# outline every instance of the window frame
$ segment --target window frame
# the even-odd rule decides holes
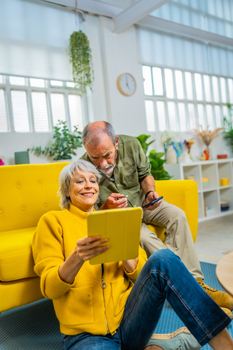
[[[192,131],[190,128],[190,122],[188,116],[189,104],[192,104],[194,108],[196,129],[200,129],[200,125],[198,117],[198,105],[204,105],[204,123],[203,128],[206,128],[208,124],[207,111],[207,106],[211,104],[213,113],[213,124],[214,128],[220,127],[217,124],[218,120],[215,108],[216,106],[220,106],[221,118],[221,126],[223,126],[224,111],[222,106],[226,106],[226,102],[222,102],[221,87],[220,80],[224,77],[227,102],[230,101],[230,95],[228,79],[233,79],[232,77],[228,76],[212,74],[173,67],[171,67],[160,65],[156,65],[142,64],[142,67],[150,67],[151,76],[151,80],[153,84],[153,68],[160,68],[162,71],[162,82],[164,90],[163,96],[159,95],[146,95],[144,92],[144,101],[153,101],[154,119],[155,130],[149,132],[162,132],[159,127],[157,108],[157,101],[163,101],[165,105],[166,130],[170,130],[170,124],[168,108],[168,102],[175,102],[175,118],[179,124],[176,132],[188,132]],[[166,89],[165,72],[164,74],[165,69],[170,69],[172,72],[174,98],[167,97]],[[175,77],[175,71],[182,71],[182,78],[184,94],[184,99],[177,98],[177,89]],[[186,131],[181,131],[180,122],[180,118],[178,108],[179,103],[184,103],[186,116]],[[203,95],[201,100],[197,100],[195,74],[201,75],[202,96]],[[185,73],[191,73],[191,81],[193,93],[193,99],[188,98]],[[206,100],[206,93],[205,89],[204,76],[209,76],[210,88],[211,102]],[[212,77],[217,77],[218,93],[219,102],[214,101],[214,95]],[[145,80],[143,76],[143,68],[142,71],[143,86]],[[152,86],[152,90],[154,93],[154,86]]]
[[[81,105],[82,121],[83,126],[87,123],[86,119],[87,111],[87,101],[85,96],[78,90],[74,88],[66,86],[67,81],[63,81],[63,86],[59,87],[51,86],[50,79],[43,79],[46,85],[42,87],[31,86],[30,81],[31,77],[13,76],[18,77],[25,78],[25,85],[18,85],[10,83],[10,79],[11,75],[0,74],[3,78],[3,83],[0,83],[0,89],[5,91],[4,92],[5,99],[6,117],[8,128],[7,132],[0,130],[0,134],[3,133],[18,133],[16,134],[25,133],[27,134],[32,133],[49,133],[53,132],[54,123],[52,115],[51,96],[52,93],[58,93],[63,94],[64,98],[64,102],[65,116],[69,130],[71,130],[71,126],[72,124],[70,116],[69,103],[68,99],[69,95],[75,95],[80,96]],[[13,106],[12,104],[11,91],[26,91],[29,126],[29,131],[16,131],[14,125]],[[44,92],[46,96],[46,101],[48,117],[48,131],[36,131],[35,129],[34,114],[33,110],[32,93],[34,92]],[[41,79],[43,78],[34,78],[37,79]]]

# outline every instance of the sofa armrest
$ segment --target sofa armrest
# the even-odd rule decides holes
[[[194,242],[196,241],[197,232],[198,226],[198,191],[196,182],[191,180],[159,180],[155,181],[156,191],[160,195],[162,195],[167,202],[175,205],[180,208],[185,212],[187,219],[192,235]]]

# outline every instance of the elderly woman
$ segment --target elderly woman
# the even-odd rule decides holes
[[[35,271],[41,278],[41,289],[44,296],[53,300],[55,311],[60,324],[60,330],[63,336],[63,345],[65,350],[120,349],[150,350],[155,349],[198,349],[208,342],[213,349],[233,350],[233,342],[225,327],[232,321],[203,290],[191,275],[177,256],[167,249],[156,252],[146,261],[146,253],[139,247],[139,257],[132,260],[109,263],[98,265],[90,265],[88,260],[95,256],[108,250],[107,239],[101,239],[97,236],[87,238],[87,214],[94,210],[94,205],[98,197],[98,182],[100,175],[94,166],[88,162],[79,160],[67,165],[62,171],[59,179],[62,211],[51,211],[41,217],[33,241],[33,254],[35,262]],[[176,336],[169,340],[150,340],[160,316],[165,299],[167,299],[175,311],[195,337],[190,334]]]

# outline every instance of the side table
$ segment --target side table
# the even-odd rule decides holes
[[[221,259],[217,265],[216,272],[217,277],[221,285],[227,292],[233,296],[233,252],[228,253],[225,257]]]

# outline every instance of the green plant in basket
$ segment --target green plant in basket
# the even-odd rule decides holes
[[[164,168],[163,164],[167,161],[166,160],[161,158],[165,155],[164,154],[163,152],[156,152],[153,148],[149,153],[148,157],[151,165],[151,174],[154,178],[156,180],[168,180],[172,178],[169,174]],[[155,140],[150,141],[152,142],[147,143],[148,138],[152,137],[149,135],[142,134],[135,138],[140,142],[140,143],[145,154],[147,155],[148,151],[148,148]]]
[[[82,132],[78,131],[78,127],[76,126],[74,127],[74,131],[72,134],[69,130],[67,126],[67,122],[58,120],[58,125],[54,127],[54,133],[52,137],[53,141],[50,147],[45,147],[43,150],[40,146],[38,147],[33,147],[32,149],[28,149],[28,151],[34,152],[35,155],[40,156],[44,156],[53,157],[53,160],[57,160],[72,159],[72,155],[76,155],[75,150],[80,147],[82,147]]]
[[[77,88],[84,93],[86,93],[86,88],[88,85],[92,91],[92,86],[94,79],[94,75],[92,59],[92,54],[88,38],[85,33],[80,30],[72,33],[70,37],[69,48],[69,55],[72,66],[73,79],[76,84]]]

